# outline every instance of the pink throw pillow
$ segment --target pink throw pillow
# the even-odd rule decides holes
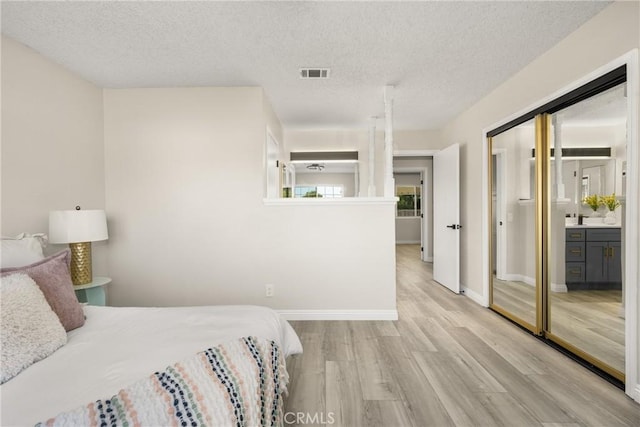
[[[70,255],[70,250],[68,249],[63,251],[30,265],[22,267],[4,268],[0,270],[2,276],[16,272],[22,272],[30,276],[37,284],[44,295],[47,301],[60,320],[66,331],[70,331],[83,325],[85,321],[83,310],[75,294],[69,271]]]

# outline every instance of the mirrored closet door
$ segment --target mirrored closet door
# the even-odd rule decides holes
[[[535,143],[535,120],[530,120],[491,138],[492,165],[492,191],[491,195],[492,213],[492,246],[491,307],[535,333],[539,333],[538,308],[536,290],[536,214],[536,191],[535,166],[532,154]]]
[[[549,255],[549,308],[545,331],[546,336],[619,379],[623,379],[625,348],[624,342],[623,293],[623,248],[624,224],[621,205],[625,196],[623,171],[626,163],[626,84],[624,83],[552,114],[550,118],[552,127],[551,150],[548,161],[550,166]]]
[[[590,365],[624,383],[625,359],[624,280],[625,250],[625,214],[627,130],[626,67],[621,67],[563,96],[488,133],[490,200],[490,308],[537,335],[564,348]]]

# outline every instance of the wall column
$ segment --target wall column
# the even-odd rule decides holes
[[[565,189],[563,181],[562,138],[561,120],[556,113],[552,117],[554,133],[554,157],[555,161],[556,183],[556,199],[565,199]]]
[[[376,126],[376,117],[372,117],[370,120],[369,139],[369,149],[368,182],[368,197],[376,197],[375,174],[375,148]]]
[[[384,192],[384,197],[395,197],[395,187],[393,175],[393,93],[393,86],[385,86],[384,91],[385,115],[385,159]]]

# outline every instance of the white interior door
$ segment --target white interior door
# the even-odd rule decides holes
[[[455,144],[436,153],[433,158],[433,236],[434,240],[433,257],[433,279],[456,293],[460,293],[460,210],[459,205],[460,201],[459,190],[460,179],[459,168],[459,145]]]

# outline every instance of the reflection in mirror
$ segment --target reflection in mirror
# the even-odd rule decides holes
[[[358,168],[357,163],[308,162],[295,163],[295,187],[293,190],[293,197],[298,198],[329,198],[356,197],[358,194],[359,177],[357,172]]]
[[[530,155],[535,140],[533,121],[529,121],[493,137],[492,144],[492,308],[496,309],[529,329],[533,329],[536,325],[535,232],[535,182],[534,175],[530,169],[531,162]]]
[[[289,182],[293,182],[291,192],[293,198],[334,198],[357,197],[360,191],[359,187],[360,183],[358,156],[358,151],[335,151],[331,152],[321,151],[311,151],[307,152],[290,152],[291,161],[288,165],[293,177]]]
[[[615,194],[617,199],[624,194],[624,167],[626,160],[626,105],[625,88],[622,84],[557,112],[552,116],[554,127],[554,148],[562,147],[562,152],[587,147],[610,147],[609,158],[563,157],[560,167],[552,160],[551,175],[552,192],[549,233],[549,264],[550,288],[547,331],[552,338],[593,363],[609,372],[617,371],[618,379],[625,369],[625,356],[623,305],[623,274],[624,246],[621,242],[625,227],[621,209],[612,203],[613,210],[597,202]],[[594,210],[582,201],[586,196],[597,196]]]
[[[562,183],[566,201],[565,212],[568,218],[576,218],[581,215],[586,217],[593,216],[593,211],[583,201],[588,195],[609,195],[613,193],[619,194],[620,192],[616,191],[615,178],[616,163],[615,159],[570,159],[563,159],[563,169],[562,167],[563,178]],[[555,174],[552,174],[552,185],[555,184]],[[552,160],[552,170],[555,171],[554,160]]]

